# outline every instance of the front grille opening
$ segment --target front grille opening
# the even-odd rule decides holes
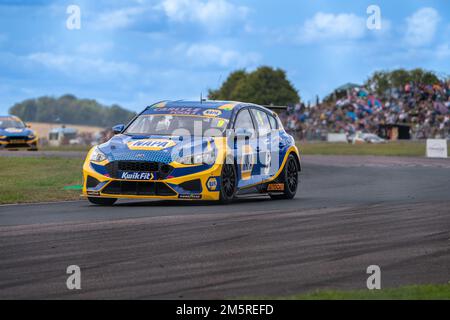
[[[12,143],[6,145],[7,148],[25,148],[30,146],[27,144],[10,144]]]
[[[160,182],[152,182],[130,181],[111,181],[102,191],[102,193],[107,194],[113,194],[136,195],[148,195],[167,196],[176,195],[176,192],[174,191],[164,183]]]
[[[179,186],[185,190],[190,191],[197,192],[201,192],[201,183],[200,179],[195,179],[197,180],[192,180],[181,183]]]
[[[16,140],[26,140],[24,141],[28,140],[28,136],[9,136],[11,137],[7,137],[7,141]]]
[[[166,164],[162,164],[160,168],[161,173],[167,175],[169,172],[170,174],[170,172],[172,168],[171,166]]]
[[[86,185],[87,188],[95,188],[100,182],[100,181],[90,176],[87,176]]]
[[[149,172],[158,173],[157,178],[163,178],[167,177],[172,170],[173,169],[170,165],[157,162],[141,161],[115,161],[107,164],[106,168],[110,176],[114,178],[119,178],[118,171],[137,172]]]
[[[157,162],[150,162],[130,161],[119,161],[118,164],[118,169],[122,171],[126,171],[147,172],[151,172],[158,171],[159,167]]]

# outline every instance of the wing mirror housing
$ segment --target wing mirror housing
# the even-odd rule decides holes
[[[123,124],[119,124],[112,127],[112,129],[113,133],[115,134],[119,134],[125,129],[125,125]]]

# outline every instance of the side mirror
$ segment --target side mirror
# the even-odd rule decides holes
[[[118,134],[122,132],[124,130],[125,126],[126,125],[120,124],[118,125],[116,125],[112,127],[112,130],[114,134]]]
[[[253,135],[253,130],[251,130],[244,128],[238,128],[236,129],[235,130],[235,137],[238,138],[251,138]]]

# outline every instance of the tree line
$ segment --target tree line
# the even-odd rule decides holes
[[[67,124],[92,125],[92,126],[109,127],[119,123],[126,123],[136,114],[115,104],[108,106],[103,105],[92,99],[79,99],[69,93],[58,98],[46,96],[33,99],[28,99],[14,105],[9,109],[9,113],[20,117],[23,121],[56,123]]]
[[[431,85],[438,84],[440,80],[437,74],[432,71],[425,70],[420,68],[410,70],[400,69],[402,68],[390,71],[376,71],[369,77],[365,83],[365,87],[366,86],[373,89],[377,94],[381,95],[385,93],[392,88],[403,88],[406,84],[411,83],[426,85]]]
[[[92,99],[78,99],[73,95],[67,94],[57,98],[46,96],[34,99],[29,99],[14,105],[10,108],[10,113],[18,116],[25,121],[92,125],[106,127],[119,123],[126,123],[136,114],[115,104],[111,106],[105,106]],[[209,89],[208,98],[212,100],[226,100],[250,102],[262,105],[288,105],[300,102],[300,97],[297,90],[287,78],[285,70],[262,66],[251,72],[242,69],[231,72],[227,78],[218,89]],[[433,84],[439,83],[440,79],[434,72],[418,68],[412,70],[398,69],[391,71],[378,71],[373,73],[364,84],[379,94],[384,94],[388,89],[401,87],[408,83]]]

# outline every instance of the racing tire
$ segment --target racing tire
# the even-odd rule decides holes
[[[291,153],[286,162],[282,172],[280,176],[283,180],[284,186],[284,190],[282,194],[269,194],[272,199],[293,199],[296,194],[299,181],[298,174],[298,170],[297,161]]]
[[[104,198],[92,197],[88,197],[89,202],[90,202],[93,204],[105,206],[111,206],[118,200],[115,198]]]
[[[236,194],[237,186],[237,176],[235,166],[231,164],[224,164],[222,168],[221,178],[220,199],[219,198],[220,203],[225,204],[231,203],[234,199]]]

